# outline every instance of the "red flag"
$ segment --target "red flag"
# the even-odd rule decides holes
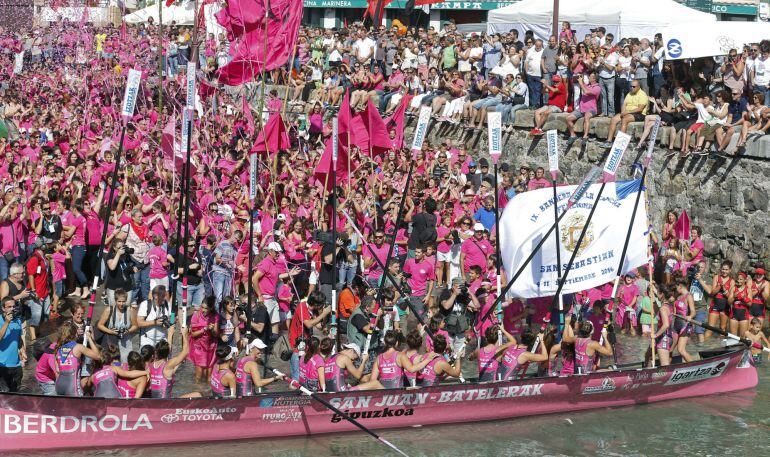
[[[256,140],[250,152],[267,152],[270,154],[274,154],[281,150],[289,149],[291,144],[284,122],[280,114],[276,113],[271,115],[263,130],[259,132]]]
[[[373,156],[380,154],[392,148],[392,142],[389,137],[388,131],[385,123],[378,111],[369,98],[362,117],[365,124],[368,135],[368,145],[369,154]]]
[[[686,210],[683,210],[679,217],[674,225],[675,236],[681,240],[690,239],[691,227],[691,222]]]
[[[393,114],[385,119],[385,123],[389,132],[395,130],[395,137],[393,141],[393,147],[399,149],[403,147],[405,122],[404,123],[406,109],[409,105],[413,96],[409,94],[405,94],[401,99],[399,104]]]
[[[393,0],[368,0],[368,5],[366,10],[363,17],[369,16],[374,21],[374,27],[378,27],[381,22],[383,15],[385,7],[390,4]]]
[[[166,0],[165,5],[166,7],[170,7],[175,1],[176,0]]]
[[[242,97],[242,110],[244,117],[246,121],[246,130],[249,136],[253,136],[255,129],[255,124],[253,116],[251,112],[251,109],[248,103],[247,98],[244,93]]]
[[[297,40],[298,32],[303,13],[303,0],[271,1],[271,15],[267,23],[267,47],[265,47],[265,27],[258,27],[241,35],[239,42],[234,44],[233,60],[218,71],[218,78],[221,83],[229,85],[239,85],[252,80],[263,71],[273,70],[285,64],[291,53]]]
[[[198,86],[198,95],[200,96],[201,100],[205,102],[212,95],[216,93],[216,89],[213,85],[209,84],[204,80],[200,78]]]

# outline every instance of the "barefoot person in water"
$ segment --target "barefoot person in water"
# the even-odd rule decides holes
[[[747,331],[742,336],[755,344],[758,344],[765,348],[770,347],[770,342],[761,330],[762,322],[757,318],[753,318]],[[753,359],[757,363],[761,363],[762,348],[752,347],[751,351]],[[770,360],[770,353],[768,356],[768,360]]]

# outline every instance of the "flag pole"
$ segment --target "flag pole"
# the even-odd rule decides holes
[[[499,189],[498,163],[502,152],[501,134],[502,134],[501,126],[502,122],[501,113],[491,112],[487,116],[488,142],[488,147],[490,158],[492,159],[494,168],[494,199],[495,221],[495,250],[496,260],[495,264],[496,272],[496,289],[497,297],[501,296],[502,282],[501,275],[500,232]],[[498,340],[502,345],[502,327],[503,317],[502,300],[498,300],[497,306]]]
[[[133,69],[130,69],[128,74],[121,113],[123,119],[118,149],[115,155],[115,163],[108,183],[109,187],[107,202],[107,210],[105,214],[97,257],[97,265],[101,265],[105,246],[109,223],[112,212],[112,206],[115,190],[117,186],[118,176],[118,172],[124,147],[124,139],[128,123],[134,112],[141,82],[141,72]],[[100,275],[94,276],[90,292],[88,307],[84,328],[83,341],[84,346],[88,344],[88,336],[91,328],[92,320],[96,299],[96,292]]]
[[[558,143],[558,132],[550,129],[547,133],[547,142],[549,167],[552,180],[554,216],[555,221],[558,217],[558,209],[557,180],[559,168]],[[554,240],[556,249],[557,277],[557,284],[561,279],[562,275],[561,252],[561,245],[558,225],[555,225]],[[559,325],[557,335],[559,339],[564,325],[563,295],[558,294]]]
[[[333,132],[332,133],[332,154],[331,173],[332,187],[331,194],[332,204],[331,225],[333,258],[332,259],[332,283],[331,300],[334,311],[331,316],[331,331],[335,340],[335,346],[338,353],[341,349],[341,344],[340,333],[337,328],[340,319],[339,308],[337,305],[337,294],[338,274],[336,261],[337,241],[337,204],[336,181],[336,163],[338,155],[338,118],[334,117],[332,121]]]

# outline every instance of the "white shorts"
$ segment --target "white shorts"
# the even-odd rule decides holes
[[[263,297],[264,301],[270,320],[271,324],[276,324],[281,322],[280,317],[279,306],[277,300],[273,297]]]
[[[442,262],[450,262],[451,260],[452,255],[451,251],[445,253],[439,252],[437,251],[436,255],[437,257],[437,261]]]

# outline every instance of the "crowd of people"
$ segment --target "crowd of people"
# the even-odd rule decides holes
[[[64,25],[23,34],[2,31],[0,57],[5,67],[0,110],[7,134],[1,137],[0,280],[0,390],[19,391],[26,366],[32,366],[41,393],[135,398],[144,397],[249,395],[281,379],[265,371],[265,359],[289,361],[292,378],[317,391],[434,385],[447,378],[463,378],[463,362],[477,361],[479,380],[513,379],[530,372],[565,375],[605,368],[614,350],[607,329],[653,336],[661,365],[670,363],[674,351],[688,362],[691,333],[701,342],[709,335],[673,314],[686,315],[761,340],[770,291],[762,263],[733,276],[729,262],[712,275],[704,258],[701,228],[694,227],[690,240],[676,239],[671,212],[662,228],[653,232],[654,269],[628,273],[614,298],[611,284],[563,297],[569,314],[562,329],[548,323],[551,299],[504,299],[502,315],[489,311],[496,300],[495,196],[501,209],[517,194],[551,186],[542,168],[502,162],[496,174],[482,155],[446,139],[425,144],[416,158],[397,146],[375,158],[352,147],[350,175],[329,192],[313,172],[323,152],[325,110],[338,104],[346,92],[355,111],[376,94],[384,115],[410,90],[413,108],[431,105],[439,120],[483,124],[484,113],[510,105],[549,106],[540,116],[579,104],[579,114],[589,93],[594,95],[594,115],[610,114],[641,92],[663,94],[673,69],[660,58],[659,42],[624,40],[618,43],[599,28],[580,43],[568,26],[544,48],[539,40],[514,35],[462,37],[449,26],[445,31],[381,29],[376,41],[362,27],[341,31],[304,29],[291,70],[277,70],[264,78],[289,78],[290,101],[273,92],[265,105],[274,116],[285,103],[308,103],[309,124],[298,118],[287,125],[291,146],[262,159],[254,203],[249,199],[249,154],[253,141],[240,93],[216,89],[213,96],[201,94],[192,139],[188,224],[180,221],[181,162],[162,153],[162,129],[184,105],[184,75],[194,32],[171,27],[161,46],[167,53],[164,79],[158,78],[158,33],[152,26],[103,27]],[[136,113],[127,123],[120,166],[114,166],[121,139],[120,104],[128,68],[144,72]],[[202,41],[200,85],[215,89],[216,49],[226,45],[212,36]],[[770,45],[741,70],[739,97],[758,89],[760,64],[770,52]],[[197,391],[173,392],[178,368],[186,363],[193,365]],[[103,311],[94,315],[87,330],[90,294],[95,277],[99,281],[98,301]],[[620,50],[628,54],[629,67],[595,66]],[[709,90],[691,77],[683,87],[699,97]],[[676,106],[699,106],[684,94]],[[12,62],[23,51],[23,68],[17,72]],[[410,163],[415,167],[409,188],[405,190]],[[523,90],[524,102],[515,97],[513,87]],[[617,110],[621,124],[629,111]]]

